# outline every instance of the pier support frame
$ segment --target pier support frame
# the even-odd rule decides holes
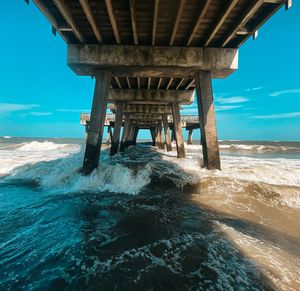
[[[120,135],[122,126],[123,116],[125,106],[125,102],[117,102],[116,105],[116,114],[115,118],[114,129],[111,144],[110,156],[112,156],[118,153],[119,147]]]
[[[185,154],[184,141],[182,133],[182,126],[180,120],[180,107],[178,103],[174,103],[172,104],[173,124],[174,128],[173,129],[175,136],[176,145],[177,151],[177,157],[180,158],[185,158]]]
[[[172,146],[171,142],[170,131],[168,121],[168,117],[167,115],[163,115],[163,122],[165,137],[167,151],[172,151]]]
[[[89,126],[87,134],[87,139],[85,152],[83,164],[83,174],[88,175],[92,173],[94,169],[98,168],[102,140],[104,124],[105,120],[107,103],[109,88],[111,80],[111,71],[102,70],[97,72],[95,76],[96,78],[92,108]]]
[[[211,73],[207,71],[203,71],[195,74],[196,88],[198,106],[199,120],[200,125],[202,146],[203,152],[204,166],[208,169],[221,169],[220,160],[218,140],[216,124],[215,112],[214,108],[212,87],[211,78]]]

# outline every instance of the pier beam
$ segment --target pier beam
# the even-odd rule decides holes
[[[125,102],[117,102],[116,105],[116,113],[115,118],[114,129],[111,143],[111,147],[110,156],[112,156],[118,153],[119,147],[120,134],[122,126],[123,116],[123,114],[125,106]]]
[[[167,151],[172,151],[172,146],[171,142],[170,131],[168,121],[168,117],[167,115],[163,115],[163,122],[165,137]]]
[[[192,141],[193,129],[189,129],[187,143],[188,145],[192,145]]]
[[[85,152],[83,166],[83,174],[88,175],[92,173],[94,169],[98,168],[102,140],[104,123],[105,121],[107,102],[108,95],[111,78],[111,72],[103,70],[104,71],[97,71],[96,76],[96,82],[94,92],[93,102],[89,126],[87,135],[87,139]]]
[[[183,140],[182,130],[182,126],[180,120],[180,108],[178,103],[174,103],[172,104],[173,124],[173,129],[175,136],[176,145],[177,151],[177,157],[179,158],[183,158],[185,157],[184,138]]]
[[[203,151],[204,165],[207,169],[220,169],[220,158],[218,140],[215,113],[213,101],[213,96],[211,80],[211,76],[210,72],[206,71],[204,72],[200,72],[195,75],[196,87],[197,98],[198,106],[199,119],[201,134],[202,147]]]

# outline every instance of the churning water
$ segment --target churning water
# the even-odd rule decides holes
[[[109,158],[108,149],[102,151],[100,168],[88,177],[82,177],[79,172],[83,157],[81,141],[62,139],[41,140],[9,139],[0,138],[0,290],[9,290],[212,290],[300,290],[300,143],[263,143],[221,142],[222,171],[208,171],[202,168],[201,145],[187,146],[187,158],[183,160],[175,159],[175,152],[169,153],[144,145],[127,149],[125,153]]]

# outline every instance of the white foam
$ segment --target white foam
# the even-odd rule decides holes
[[[23,143],[16,147],[16,145],[10,149],[7,149],[12,146],[2,147],[0,151],[0,158],[1,162],[0,167],[0,175],[7,175],[14,169],[27,164],[34,164],[41,161],[48,161],[64,157],[79,150],[79,145],[69,144],[57,144],[50,142],[40,142],[35,141],[27,143]]]
[[[100,191],[119,192],[133,195],[138,193],[142,188],[150,182],[151,168],[147,166],[141,170],[135,173],[130,169],[120,164],[112,165],[106,157],[107,153],[102,152],[101,167],[93,172],[90,176],[85,177],[80,172],[82,165],[83,155],[83,151],[80,152],[61,159],[46,162],[42,162],[32,165],[27,165],[12,171],[9,179],[24,179],[38,182],[41,187],[57,191],[66,192]]]
[[[219,146],[221,150],[239,151],[243,151],[262,152],[278,152],[282,151],[284,152],[289,151],[296,152],[300,152],[300,148],[299,147],[285,146],[280,146],[264,145],[252,144],[254,145],[238,144],[227,144],[229,145],[223,144],[225,145],[219,145]]]
[[[36,141],[32,141],[32,142],[23,143],[19,146],[18,150],[24,151],[43,150],[52,150],[61,149],[69,146],[71,145],[65,144],[59,144],[47,141],[41,142]]]

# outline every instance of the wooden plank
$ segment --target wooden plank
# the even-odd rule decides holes
[[[157,86],[157,90],[159,90],[161,85],[162,79],[163,78],[159,78],[158,85]]]
[[[107,9],[110,21],[114,35],[117,44],[121,44],[121,39],[117,23],[117,18],[116,20],[115,12],[112,6],[112,1],[110,0],[105,0],[105,2]]]
[[[135,0],[129,0],[130,10],[131,18],[131,22],[132,26],[133,36],[134,44],[137,45],[138,43],[138,37],[136,17],[136,5]]]
[[[125,106],[125,102],[117,102],[116,105],[116,114],[115,116],[114,129],[111,144],[110,156],[112,156],[118,153],[119,147],[120,134],[122,126],[123,116]]]
[[[103,129],[105,120],[107,104],[107,100],[109,91],[109,87],[111,79],[111,72],[107,71],[98,71],[96,77],[96,81],[93,100],[92,108],[89,125],[85,152],[83,166],[83,174],[88,175],[92,173],[98,166],[100,154],[103,133]]]
[[[57,30],[65,42],[68,42],[68,38],[66,38],[62,32],[64,31],[60,31],[59,26],[55,18],[52,14],[48,8],[42,1],[38,0],[33,0],[34,3],[38,8],[44,15],[49,21],[51,23],[52,27],[52,32],[54,32],[55,31],[54,35],[56,35],[56,32]]]
[[[80,31],[78,26],[77,25],[74,20],[71,12],[69,8],[63,0],[53,0],[53,1],[57,8],[58,9],[65,20],[70,26],[71,27],[73,32],[76,37],[81,43],[85,43],[85,39],[83,35]]]
[[[158,13],[159,5],[159,0],[154,0],[154,8],[153,17],[152,34],[152,44],[154,47],[155,43],[156,36],[157,24]]]
[[[204,166],[208,169],[220,169],[220,158],[218,140],[216,124],[215,112],[214,108],[212,87],[211,82],[211,77],[209,72],[201,72],[195,76],[197,97],[199,120],[201,132],[202,150],[203,150]]]
[[[151,77],[149,77],[148,80],[147,89],[150,90],[151,86]]]
[[[202,8],[200,12],[194,25],[191,33],[189,37],[187,42],[187,46],[190,46],[195,36],[200,24],[203,20],[206,13],[212,1],[213,0],[205,0],[204,6]]]
[[[245,25],[251,17],[261,6],[264,2],[264,0],[259,0],[257,1],[251,1],[241,15],[234,23],[229,29],[227,33],[225,35],[224,39],[221,44],[222,47],[224,47],[228,44],[231,39],[235,37],[237,31],[244,27]]]
[[[169,45],[172,46],[174,43],[176,35],[180,21],[186,0],[180,0],[179,3],[178,11],[177,13],[175,22],[173,28]]]
[[[192,79],[185,89],[186,90],[187,90],[192,86],[194,85],[195,79]]]
[[[179,90],[180,87],[184,81],[184,79],[183,77],[176,87],[176,90]]]
[[[173,118],[173,129],[175,136],[176,145],[177,153],[177,157],[179,158],[183,158],[185,157],[184,138],[183,140],[182,130],[182,126],[180,120],[180,107],[178,103],[174,103],[172,104]]]
[[[168,90],[171,85],[171,84],[173,80],[173,78],[170,78],[170,79],[166,87],[166,90]]]
[[[121,88],[122,90],[122,87],[118,78],[119,77],[114,76],[114,78],[120,90]]]
[[[255,23],[252,23],[251,26],[250,31],[250,35],[253,35],[263,24],[269,20],[271,16],[275,13],[284,5],[284,1],[276,5],[269,5],[271,6],[264,10],[263,15],[260,16],[261,19]],[[236,46],[240,47],[248,38],[250,36],[246,36],[242,41],[236,44]],[[261,20],[262,19],[264,20]]]
[[[208,37],[204,45],[205,47],[209,46],[216,34],[223,24],[228,16],[239,1],[240,0],[229,0],[227,4],[220,16],[216,23],[213,27],[213,30],[210,32]]]
[[[168,117],[167,115],[163,115],[163,124],[165,136],[166,145],[167,151],[172,151],[172,147],[170,133],[169,125],[168,121]]]
[[[102,41],[102,37],[99,29],[95,19],[91,8],[89,4],[88,0],[79,0],[79,1],[81,5],[85,15],[90,25],[91,26],[96,38],[100,44]]]
[[[128,89],[131,89],[131,85],[130,82],[129,77],[126,77],[127,85],[128,85]]]

